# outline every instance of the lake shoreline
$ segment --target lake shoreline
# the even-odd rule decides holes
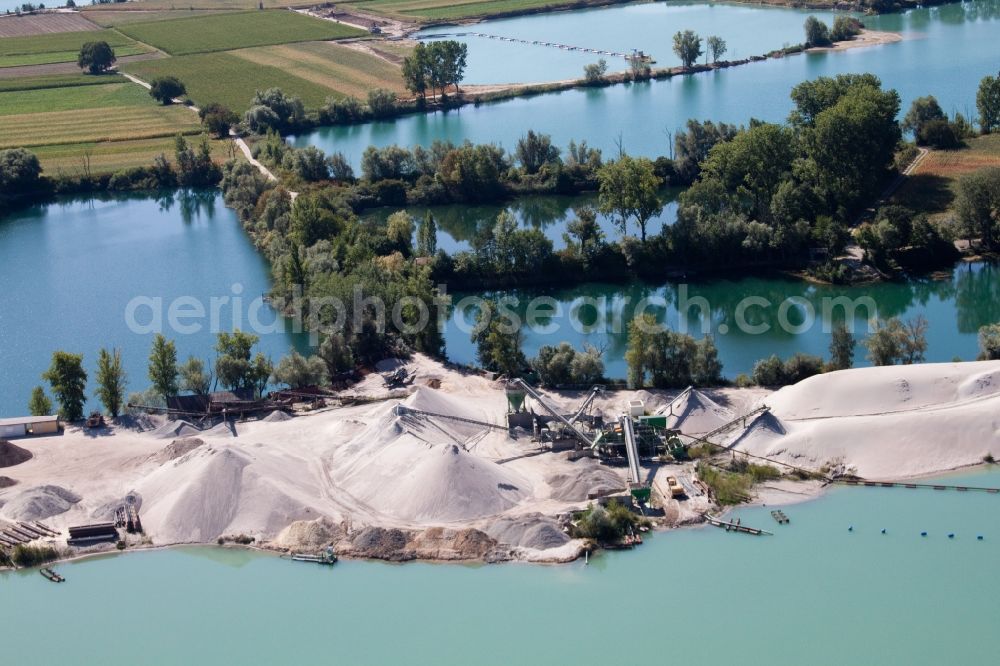
[[[338,557],[392,561],[565,563],[593,550],[593,543],[567,534],[573,515],[600,499],[628,497],[625,469],[613,461],[543,450],[543,455],[525,455],[525,445],[503,431],[488,431],[472,451],[416,437],[422,431],[407,409],[483,420],[504,406],[504,391],[487,378],[458,372],[418,354],[407,365],[419,381],[405,399],[322,410],[287,419],[239,422],[238,437],[220,427],[198,432],[176,420],[142,432],[117,427],[97,438],[72,425],[61,437],[19,440],[35,457],[7,469],[20,483],[0,492],[7,520],[43,520],[57,530],[101,519],[123,487],[136,497],[146,536],[126,536],[127,550],[254,540],[254,547],[273,552],[315,552],[332,544]],[[698,390],[697,401],[728,405],[730,416],[681,416],[673,428],[694,432],[766,404],[773,424],[765,433],[755,419],[733,433],[716,437],[715,444],[764,459],[768,464],[820,470],[826,479],[845,474],[867,479],[899,481],[944,474],[981,464],[997,449],[995,438],[981,438],[1000,393],[988,380],[1000,372],[998,361],[864,368],[821,374],[775,392],[757,387]],[[665,530],[703,523],[705,515],[724,510],[704,486],[694,462],[666,463],[644,463],[655,500],[652,526]],[[750,504],[781,506],[823,495],[828,484],[787,478],[752,488]],[[618,413],[623,402],[640,396],[649,414],[673,405],[685,392],[647,389],[598,396],[593,408],[600,414]],[[926,421],[929,412],[941,413],[940,424],[959,417],[967,428],[941,448],[942,437]],[[61,511],[36,513],[32,506],[46,506],[51,493],[64,489],[79,498]],[[376,373],[352,389],[357,396],[384,390]],[[556,406],[577,400],[580,392],[544,391]],[[673,499],[666,478],[680,478],[688,496],[683,503]],[[475,494],[463,505],[449,501],[454,486]],[[456,437],[479,431],[435,422]],[[74,556],[116,553],[112,544]],[[912,443],[920,451],[901,462],[900,452]],[[330,438],[327,434],[347,428],[354,436]],[[571,480],[574,490],[566,494],[561,478]],[[883,442],[875,451],[864,438]],[[868,394],[884,396],[873,405]],[[849,433],[862,427],[865,438]]]
[[[635,75],[628,71],[622,71],[605,74],[599,80],[589,81],[584,78],[575,78],[536,83],[468,84],[460,87],[458,92],[451,95],[444,93],[435,99],[412,98],[404,101],[394,113],[379,120],[393,120],[415,115],[427,115],[442,111],[449,111],[471,105],[475,106],[566,91],[591,88],[604,88],[619,85],[665,80],[678,76],[692,75],[743,66],[748,64],[806,53],[838,52],[884,45],[900,41],[904,38],[898,33],[863,29],[861,34],[862,38],[836,42],[829,46],[807,48],[800,44],[737,60],[723,60],[708,64],[695,64],[690,67],[677,66],[662,68],[650,68],[647,74]],[[371,121],[366,119],[340,123],[325,124],[317,123],[293,132],[289,136],[294,136],[325,127],[349,127],[367,124]]]
[[[279,559],[288,559],[293,551],[266,545],[242,544],[229,542],[221,544],[215,541],[131,545],[122,551],[112,547],[83,551],[49,561],[43,564],[26,567],[0,567],[0,573],[23,571],[102,558],[123,556],[133,553],[145,553],[190,548],[246,551]],[[778,482],[782,487],[775,487],[774,482],[765,482],[754,488],[755,497],[741,504],[722,507],[713,513],[714,517],[723,518],[739,510],[750,508],[786,508],[827,498],[834,484],[817,482],[784,480]],[[550,566],[576,563],[586,555],[595,555],[623,549],[615,546],[581,544],[576,553],[570,556],[529,559],[512,558],[485,562],[496,565],[527,565]],[[402,560],[338,554],[338,559],[359,562],[378,562],[402,565],[413,563],[448,565],[484,564],[483,560],[477,557],[457,558],[417,558]],[[946,478],[950,475],[990,468],[991,464],[980,462],[932,472],[894,478],[898,482],[914,482]],[[670,525],[655,523],[651,526],[649,534],[656,536],[665,536],[679,530],[707,529],[712,526],[702,516]],[[864,486],[857,486],[855,490],[863,490]]]

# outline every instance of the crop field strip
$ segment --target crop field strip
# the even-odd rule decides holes
[[[0,129],[0,148],[23,147],[91,141],[120,141],[139,138],[168,137],[181,133],[202,132],[197,115],[184,107],[175,105],[164,107],[117,107],[24,114],[2,116],[2,125]]]
[[[114,30],[102,29],[94,30],[47,34],[22,37],[10,37],[0,39],[0,67],[8,67],[76,61],[81,47],[84,43],[92,41],[105,41],[114,49],[117,57],[147,53],[149,49]]]
[[[398,93],[405,93],[405,88],[400,68],[376,57],[344,46],[325,42],[311,42],[300,44],[274,46],[236,51],[232,54],[257,64],[271,65],[305,80],[329,89],[332,96],[350,95],[363,99],[373,88],[386,88]]]
[[[965,140],[968,147],[952,150],[934,150],[929,153],[907,180],[891,198],[892,203],[927,212],[933,220],[942,220],[951,216],[960,177],[986,167],[1000,167],[1000,134],[990,134]]]
[[[120,32],[175,56],[223,51],[260,46],[310,41],[339,39],[367,35],[365,31],[285,10],[237,12],[152,22],[132,23],[121,26]]]
[[[130,63],[123,65],[121,69],[146,81],[161,76],[169,75],[178,77],[187,87],[187,95],[197,106],[204,106],[212,102],[222,103],[240,114],[247,109],[253,96],[257,90],[279,87],[286,93],[299,96],[307,108],[319,108],[327,97],[334,95],[331,90],[269,65],[261,65],[239,57],[231,53],[210,53]]]
[[[159,138],[103,142],[89,142],[33,147],[32,151],[39,157],[45,172],[50,174],[61,173],[72,175],[78,175],[84,173],[83,165],[85,156],[92,174],[113,173],[122,169],[144,166],[149,166],[158,155],[163,154],[173,163],[175,136]],[[229,158],[227,141],[214,140],[210,142],[213,158],[221,163]],[[237,150],[237,160],[241,157]]]
[[[4,79],[0,79],[0,92],[36,90],[54,88],[65,88],[83,86],[93,86],[123,83],[127,81],[124,77],[114,74],[96,76],[79,73],[72,74],[62,74],[38,76],[32,76]]]
[[[0,18],[0,38],[27,36],[68,32],[91,31],[100,29],[97,25],[91,22],[80,13],[60,13],[58,14],[38,14],[15,16],[8,16]]]
[[[113,27],[135,23],[145,23],[157,21],[197,17],[199,18],[211,15],[244,10],[223,9],[177,9],[155,10],[137,10],[115,9],[104,11],[90,11],[90,6],[83,11],[87,18],[95,24],[104,27]],[[92,8],[95,9],[109,5],[99,5]],[[143,6],[149,2],[142,2]]]
[[[164,11],[179,9],[196,10],[230,10],[257,11],[259,6],[258,0],[144,0],[140,2],[128,3],[114,3],[102,5],[88,5],[81,8],[84,15],[92,18],[94,14],[109,12],[109,13]],[[317,3],[306,0],[262,0],[265,9],[293,7],[309,7]]]
[[[127,81],[122,82],[121,77],[92,77],[103,83],[97,85],[41,88],[0,93],[0,117],[13,115],[111,107],[152,106],[156,103],[150,98],[148,92],[139,86]]]

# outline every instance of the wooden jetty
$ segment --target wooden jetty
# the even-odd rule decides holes
[[[790,520],[784,512],[780,510],[773,510],[770,512],[774,520],[780,524],[789,524]]]
[[[727,532],[732,531],[755,535],[773,535],[773,533],[757,528],[742,525],[740,519],[725,521],[709,514],[705,514],[706,523],[725,529]]]
[[[630,54],[600,49],[576,46],[540,40],[528,40],[519,38],[495,35],[479,32],[471,31],[451,34],[427,35],[423,38],[460,37],[471,36],[513,43],[518,43],[528,45],[549,47],[567,51],[575,51],[620,58],[630,61],[634,60],[651,64],[655,63],[651,56],[639,50],[635,50]]]
[[[60,583],[65,581],[66,579],[60,575],[50,568],[43,568],[40,570],[40,574],[52,582]]]
[[[901,481],[880,481],[846,477],[833,479],[830,482],[846,485],[870,487],[946,490],[951,490],[961,492],[967,492],[971,491],[982,492],[993,494],[1000,494],[1000,488],[941,484],[916,483]]]

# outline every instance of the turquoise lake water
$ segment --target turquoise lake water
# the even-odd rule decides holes
[[[97,354],[100,347],[120,347],[132,391],[148,388],[147,363],[153,333],[146,331],[157,311],[169,325],[171,303],[179,314],[189,310],[182,298],[194,299],[204,308],[205,318],[177,319],[184,327],[164,331],[175,340],[180,361],[195,353],[209,363],[214,360],[215,331],[234,329],[234,323],[250,322],[251,311],[270,333],[262,333],[259,348],[276,359],[287,352],[295,340],[267,305],[253,311],[249,303],[271,289],[269,268],[242,229],[234,211],[225,207],[218,192],[178,192],[156,197],[142,195],[107,198],[69,198],[50,204],[20,209],[0,219],[0,359],[4,380],[0,384],[0,415],[25,414],[31,388],[43,383],[40,376],[48,367],[52,352],[58,349],[84,354],[85,366],[92,380],[87,395],[92,397]],[[140,328],[131,328],[125,318],[129,303],[138,297],[148,304],[136,307],[134,319]],[[211,325],[211,298],[218,298],[218,328]],[[236,297],[243,299],[245,306],[234,308]],[[184,333],[188,326],[197,324],[200,330]]]
[[[160,312],[167,336],[176,339],[180,360],[192,353],[212,362],[216,330],[232,330],[235,313],[242,328],[247,329],[253,312],[259,312],[261,350],[276,360],[294,346],[305,353],[310,350],[305,336],[292,334],[267,306],[253,307],[253,302],[270,288],[269,268],[217,193],[176,194],[161,199],[139,196],[108,199],[71,199],[21,210],[0,221],[0,280],[8,287],[0,295],[0,364],[7,380],[0,384],[0,414],[24,413],[29,395],[57,348],[84,354],[87,369],[93,381],[97,352],[103,346],[121,347],[132,390],[144,390],[151,332],[131,329],[126,321],[127,305],[137,297],[149,304],[137,308],[134,319],[141,327],[152,323],[152,311]],[[774,353],[787,357],[797,351],[825,355],[830,337],[821,322],[791,334],[781,327],[780,306],[790,299],[785,320],[795,328],[803,324],[807,301],[819,316],[826,302],[837,297],[871,298],[880,317],[925,315],[929,320],[927,361],[975,358],[978,327],[1000,320],[1000,270],[990,264],[958,264],[949,280],[922,279],[853,287],[818,286],[790,279],[754,277],[737,280],[690,281],[688,299],[706,298],[712,313],[707,317],[696,304],[685,309],[684,324],[693,335],[700,336],[705,322],[718,343],[726,377],[749,371],[755,361]],[[662,285],[614,285],[591,283],[565,288],[503,292],[527,302],[537,296],[552,297],[562,313],[553,319],[539,318],[540,327],[525,327],[525,351],[530,357],[542,345],[568,341],[579,347],[586,343],[602,348],[609,377],[625,376],[626,325],[642,298],[650,299],[650,310],[675,329],[680,329],[681,286],[676,281]],[[456,307],[444,333],[450,359],[467,364],[476,361],[469,334],[475,311],[455,293]],[[522,224],[540,224],[553,239],[560,238],[567,202],[538,197],[515,206]],[[170,307],[186,312],[186,296],[201,304],[207,316],[178,322],[201,325],[194,333],[170,325]],[[738,302],[749,295],[768,299],[770,306],[748,308],[745,322],[770,329],[761,334],[743,332],[735,316]],[[477,209],[469,209],[450,227],[448,215],[438,215],[443,229],[454,229],[458,238],[477,227]],[[865,333],[869,310],[859,306],[852,320],[859,340]],[[210,316],[213,298],[219,299],[219,328],[213,328]],[[860,344],[856,354],[857,365],[867,364]],[[834,320],[844,312],[834,308]],[[237,296],[243,304],[234,311]]]
[[[470,32],[629,54],[637,49],[653,56],[657,67],[674,67],[682,64],[671,48],[674,33],[691,29],[704,38],[710,35],[722,36],[728,48],[722,59],[733,60],[760,55],[804,40],[804,19],[811,14],[831,25],[835,14],[828,12],[810,12],[804,10],[718,3],[654,2],[500,19],[472,25],[428,29],[417,34],[417,38],[442,35],[466,43],[470,49],[464,84],[493,84],[519,82],[542,82],[582,77],[583,67],[604,57],[610,72],[629,70],[629,65],[625,58],[473,36]]]
[[[818,285],[780,277],[749,277],[737,280],[671,281],[664,285],[588,283],[567,288],[499,291],[488,295],[517,300],[510,308],[521,318],[525,353],[530,359],[541,346],[567,341],[579,349],[586,343],[603,350],[607,377],[626,377],[627,325],[645,299],[646,310],[672,328],[700,337],[707,332],[714,336],[726,378],[750,372],[755,362],[774,353],[786,358],[799,351],[827,358],[833,322],[846,321],[857,339],[855,366],[869,365],[861,339],[868,334],[868,319],[874,314],[880,318],[925,316],[928,321],[926,361],[974,360],[978,352],[978,331],[981,326],[1000,321],[1000,269],[988,263],[961,263],[943,279],[918,278],[905,281],[853,286]],[[457,362],[475,363],[475,348],[469,336],[475,321],[477,304],[461,300],[474,294],[454,293],[455,307],[445,336],[449,358]],[[540,296],[553,300],[540,304],[536,326],[528,325],[527,305]],[[847,298],[854,316],[847,317],[842,299]],[[755,303],[744,300],[751,297],[765,300]],[[740,303],[746,304],[739,317]]]
[[[742,663],[788,665],[994,663],[993,633],[1000,610],[1000,583],[993,573],[1000,550],[1000,495],[896,489],[838,488],[819,500],[784,508],[792,523],[778,527],[763,507],[737,510],[743,523],[776,532],[773,537],[753,537],[711,528],[678,530],[654,535],[635,551],[604,554],[590,561],[554,566],[515,564],[479,566],[343,561],[330,569],[242,551],[194,548],[112,556],[56,566],[68,582],[54,586],[33,570],[0,575],[0,626],[4,627],[4,656],[10,663],[141,664],[211,663],[474,664]],[[996,469],[951,477],[954,482],[1000,487]]]
[[[1000,29],[1000,0],[979,0],[865,19],[872,28],[903,33],[905,39],[896,43],[841,52],[815,53],[786,57],[708,73],[598,89],[581,89],[429,114],[412,115],[397,120],[342,127],[326,127],[290,139],[296,146],[315,145],[327,152],[342,151],[356,166],[367,145],[428,145],[435,140],[494,142],[512,150],[529,128],[552,135],[555,144],[564,148],[570,140],[583,140],[613,155],[619,135],[628,153],[654,156],[668,154],[668,134],[683,126],[688,119],[710,119],[746,125],[750,118],[782,122],[793,107],[788,94],[794,85],[806,80],[843,73],[871,72],[879,76],[886,87],[895,88],[901,95],[903,113],[914,98],[933,93],[945,111],[974,115],[976,90],[981,77],[998,72],[996,40]],[[719,23],[716,33],[741,30],[742,21],[734,18],[735,26]],[[507,60],[493,57],[488,66],[507,70]],[[553,18],[535,16],[518,19],[517,25]],[[714,12],[720,8],[704,5],[691,11]],[[478,25],[481,31],[493,30],[491,21]],[[544,71],[546,59],[538,59],[536,67]],[[774,9],[761,8],[752,10],[771,14]],[[674,31],[664,30],[664,43]],[[560,21],[574,13],[556,15]],[[605,30],[602,24],[592,27],[594,31]],[[475,63],[475,48],[468,57]]]
[[[477,235],[495,226],[497,217],[503,210],[511,213],[522,228],[536,228],[542,231],[556,250],[566,247],[564,236],[567,224],[575,218],[574,208],[597,205],[597,196],[593,192],[579,195],[535,195],[519,197],[503,204],[457,204],[438,206],[408,206],[403,209],[420,221],[428,211],[432,213],[437,227],[437,248],[449,253],[470,250]],[[650,219],[646,226],[650,236],[660,233],[663,227],[674,223],[676,219],[678,190],[666,190],[660,194],[664,207],[660,214]],[[597,221],[606,238],[611,241],[621,238],[621,232],[609,215],[598,214]],[[393,213],[400,209],[387,207],[364,212],[364,217],[384,222]],[[629,230],[636,231],[633,223]]]

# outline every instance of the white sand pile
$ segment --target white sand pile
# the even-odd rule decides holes
[[[360,500],[382,512],[408,521],[427,522],[446,522],[466,520],[499,514],[517,505],[531,494],[531,484],[519,475],[491,461],[482,459],[466,452],[455,444],[429,446],[406,435],[392,437],[364,466],[364,472],[344,479],[344,488]]]
[[[236,424],[232,422],[223,421],[204,431],[201,434],[208,437],[234,437],[238,435],[238,429]]]
[[[154,437],[162,439],[171,439],[191,436],[200,433],[200,430],[186,421],[182,420],[173,420],[167,422],[149,433],[148,434]]]
[[[437,414],[442,414],[485,422],[502,424],[501,416],[491,409],[484,409],[482,405],[469,400],[465,400],[428,387],[419,387],[402,403],[408,407]],[[479,426],[454,421],[450,421],[445,424],[459,432],[471,434],[482,430]]]
[[[199,447],[173,465],[165,465],[140,482],[139,489],[147,501],[143,509],[143,521],[148,531],[156,534],[160,542],[201,542],[213,540],[222,534],[235,533],[262,533],[273,535],[295,520],[311,517],[301,504],[290,499],[270,482],[247,468],[252,462],[251,455],[229,446],[216,449]]]
[[[544,550],[561,547],[570,541],[569,536],[563,532],[557,521],[539,514],[513,518],[500,518],[487,525],[484,531],[500,543],[511,546]]]
[[[569,470],[547,477],[546,481],[551,488],[551,498],[562,501],[577,502],[586,500],[592,496],[601,496],[613,493],[624,489],[624,485],[621,477],[609,468],[602,466],[593,459],[586,458],[574,462]]]
[[[766,401],[787,434],[758,432],[749,435],[737,444],[738,449],[814,468],[841,460],[846,467],[867,478],[900,478],[951,469],[980,462],[987,452],[1000,457],[1000,424],[996,416],[1000,407],[1000,362],[975,362],[865,368],[819,375],[777,392]]]
[[[627,402],[630,400],[642,400],[646,413],[658,413],[666,403],[665,399],[662,395],[658,395],[643,389],[634,392],[633,394],[629,395],[627,400],[622,404],[621,408],[622,412],[627,410]]]
[[[717,403],[700,391],[689,387],[672,401],[655,412],[658,415],[667,415],[667,428],[677,429],[686,434],[705,434],[736,418],[735,414]]]
[[[727,436],[730,440],[724,444],[729,448],[735,448],[746,450],[757,442],[768,442],[773,441],[775,437],[779,437],[786,434],[787,430],[781,421],[772,412],[764,412],[755,416],[745,429],[738,429],[723,434],[723,442]]]
[[[275,410],[262,419],[265,422],[282,422],[290,420],[294,417],[285,412],[280,410]]]
[[[64,513],[81,501],[81,497],[73,492],[61,487],[53,485],[45,485],[25,489],[12,497],[3,507],[2,513],[5,517],[18,521],[32,521],[45,519]]]
[[[192,437],[179,439],[173,441],[152,457],[155,461],[162,464],[180,458],[191,451],[205,444],[202,439]]]

